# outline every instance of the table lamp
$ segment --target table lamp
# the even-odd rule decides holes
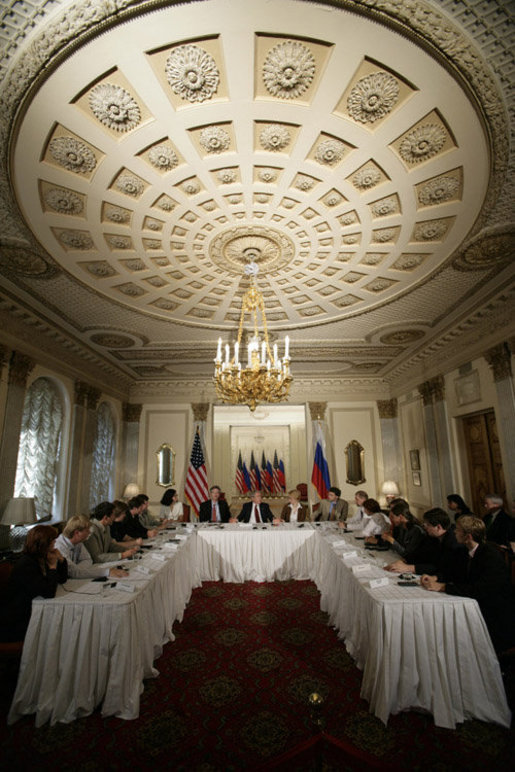
[[[9,541],[11,551],[22,551],[27,534],[26,525],[35,524],[38,522],[36,511],[34,498],[16,497],[12,497],[8,502],[1,519],[1,525],[10,526]]]

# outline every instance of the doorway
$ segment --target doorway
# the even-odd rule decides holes
[[[472,498],[470,505],[473,512],[479,516],[483,513],[483,504],[484,496],[489,493],[498,493],[505,501],[506,489],[494,409],[462,417]]]

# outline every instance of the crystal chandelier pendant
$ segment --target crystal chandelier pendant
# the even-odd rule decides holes
[[[250,262],[245,267],[245,273],[250,277],[251,285],[243,297],[237,339],[235,343],[232,358],[229,344],[225,344],[225,359],[222,358],[222,339],[219,337],[215,365],[214,382],[218,398],[228,404],[247,404],[252,412],[260,402],[273,403],[282,401],[287,398],[292,380],[290,372],[289,337],[285,337],[284,357],[279,358],[277,344],[270,348],[263,295],[257,289],[256,278],[259,268],[255,262]],[[253,322],[253,331],[247,346],[246,365],[243,367],[239,357],[245,317],[247,313],[251,315]],[[258,329],[258,312],[261,316],[262,330]]]

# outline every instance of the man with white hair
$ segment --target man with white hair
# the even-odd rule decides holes
[[[83,543],[89,536],[91,530],[89,518],[83,515],[75,515],[68,520],[61,535],[56,539],[56,547],[66,560],[68,565],[68,576],[75,579],[103,577],[111,576],[119,578],[129,575],[127,571],[115,567],[109,568],[100,564],[94,565],[91,556]]]
[[[503,502],[502,497],[494,493],[485,495],[484,502],[485,513],[482,518],[486,528],[486,540],[497,544],[506,548],[510,548],[510,542],[515,542],[515,519],[506,513],[502,508]]]

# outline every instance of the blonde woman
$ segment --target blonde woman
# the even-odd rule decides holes
[[[293,489],[288,492],[289,501],[283,508],[280,516],[280,520],[286,522],[303,522],[309,520],[307,508],[300,503],[301,492],[297,489]]]

